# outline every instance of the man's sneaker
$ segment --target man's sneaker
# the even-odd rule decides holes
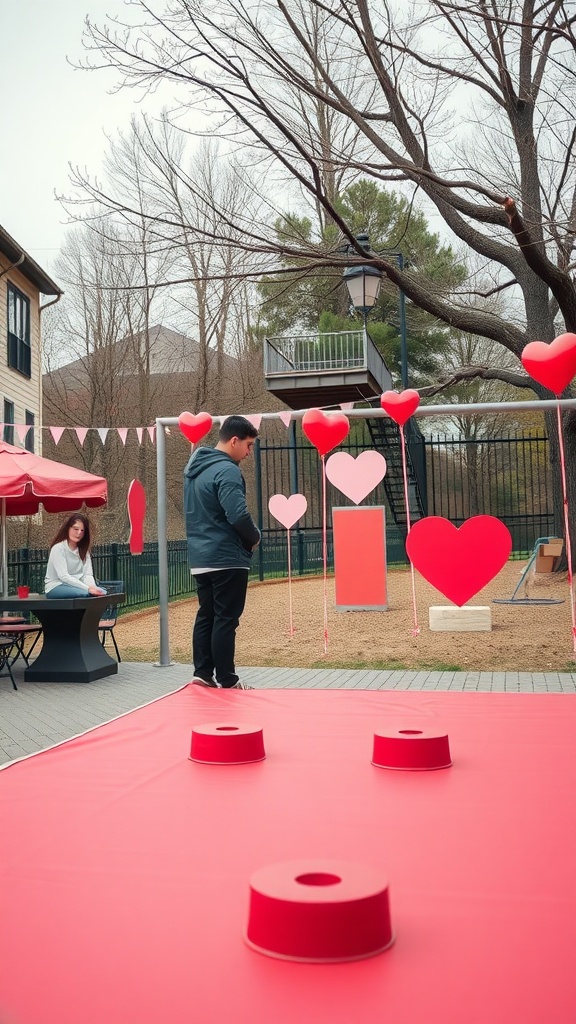
[[[234,689],[249,690],[255,689],[255,687],[245,684],[238,680],[233,686],[228,688]]]
[[[191,682],[195,684],[210,688],[219,688],[219,684],[213,680],[209,681],[198,676],[194,676]]]

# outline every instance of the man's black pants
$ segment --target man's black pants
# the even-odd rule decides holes
[[[210,571],[195,576],[199,605],[193,631],[193,657],[195,674],[209,682],[215,673],[218,683],[225,688],[231,687],[239,680],[235,670],[235,635],[245,604],[249,570],[240,568]]]

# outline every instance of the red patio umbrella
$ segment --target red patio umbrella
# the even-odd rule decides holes
[[[6,517],[35,514],[41,505],[49,512],[76,511],[84,504],[90,507],[99,507],[107,502],[107,481],[103,478],[52,460],[40,457],[24,449],[0,441],[0,487],[2,542],[2,594],[6,598],[8,582],[6,546]]]

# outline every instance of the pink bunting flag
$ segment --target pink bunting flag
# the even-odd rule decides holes
[[[262,414],[253,414],[245,416],[245,420],[246,419],[253,425],[256,430],[259,430],[262,419]]]
[[[137,427],[136,430],[139,444],[141,445],[142,443],[143,433],[143,429],[145,429],[141,427]]]
[[[155,425],[151,426],[147,426],[147,430],[151,443],[154,444],[155,442],[155,433],[156,429]]]
[[[86,436],[88,432],[88,427],[75,427],[74,430],[81,445],[83,447]]]
[[[286,428],[288,428],[291,422],[292,414],[289,410],[286,412],[279,412],[278,415],[279,419],[282,421]]]
[[[119,436],[124,446],[126,445],[127,434],[129,428],[123,427],[118,427],[117,430]]]
[[[56,427],[52,426],[48,428],[50,432],[55,444],[58,444],[66,428],[62,427]]]
[[[339,404],[340,409],[343,411],[348,411],[353,409],[355,404],[352,400],[351,402],[344,402]]]
[[[31,425],[19,424],[15,426],[17,436],[21,445],[25,445],[26,438],[31,428]]]

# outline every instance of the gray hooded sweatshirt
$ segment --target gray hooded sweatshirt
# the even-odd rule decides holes
[[[184,507],[190,568],[246,568],[250,567],[252,547],[260,540],[260,532],[253,521],[248,509],[245,496],[246,490],[245,481],[237,463],[223,451],[207,447],[199,447],[193,453],[184,471]]]

